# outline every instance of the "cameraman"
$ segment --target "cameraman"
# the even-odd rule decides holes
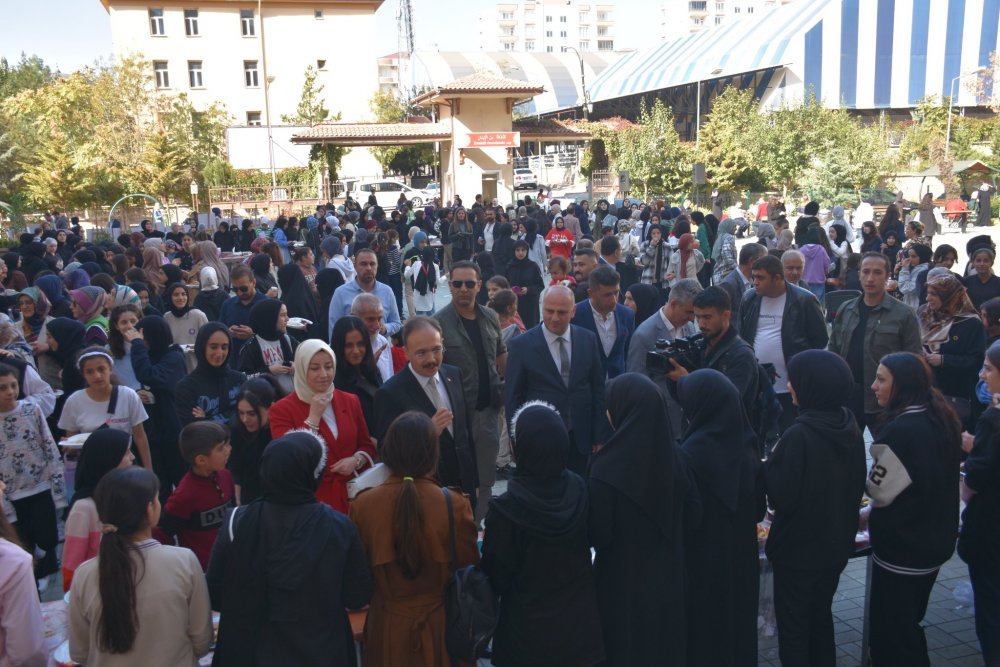
[[[698,329],[694,322],[694,300],[703,290],[697,279],[690,278],[679,280],[670,291],[668,302],[637,327],[631,337],[628,348],[626,363],[626,371],[647,374],[647,353],[655,350],[657,340],[665,340],[672,341],[677,338],[686,337],[697,333]],[[681,410],[679,405],[670,394],[665,375],[658,374],[650,376],[660,389],[667,401],[669,415],[675,436],[679,438],[681,434]]]
[[[715,369],[727,377],[738,389],[748,415],[752,414],[758,389],[758,364],[752,348],[743,340],[731,326],[731,303],[728,293],[720,287],[714,286],[706,289],[696,296],[693,302],[695,317],[700,330],[706,339],[707,346],[704,352],[701,367]],[[677,381],[690,372],[671,358],[674,369],[665,377],[673,383],[671,391],[675,390]]]

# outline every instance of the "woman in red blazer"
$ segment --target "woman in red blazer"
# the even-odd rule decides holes
[[[327,344],[317,339],[310,339],[297,346],[294,359],[294,392],[273,404],[270,413],[271,434],[276,440],[291,430],[306,428],[322,438],[326,445],[326,469],[316,495],[317,499],[346,514],[348,507],[346,483],[357,474],[373,464],[376,453],[358,399],[355,395],[335,389],[333,383],[336,365],[335,355]]]

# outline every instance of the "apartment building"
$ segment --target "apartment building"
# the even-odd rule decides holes
[[[271,124],[281,124],[280,116],[295,114],[307,66],[312,66],[319,74],[317,82],[324,85],[327,108],[342,115],[344,121],[361,121],[368,116],[367,100],[378,88],[375,12],[384,0],[245,0],[163,1],[101,0],[110,17],[115,57],[138,54],[150,61],[157,90],[186,93],[197,107],[222,101],[238,126],[260,126],[268,123],[265,90],[269,93]]]
[[[596,51],[607,52],[615,51],[615,5],[581,3],[574,0],[524,0],[520,2],[500,3],[483,11],[480,20],[480,48],[484,51],[519,51],[549,53],[561,53],[575,49],[580,52]]]
[[[668,41],[743,18],[753,17],[756,13],[796,1],[794,0],[665,0],[660,6],[660,36],[662,41]]]

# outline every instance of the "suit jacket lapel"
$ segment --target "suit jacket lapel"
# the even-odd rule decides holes
[[[428,397],[424,388],[418,380],[410,368],[408,366],[401,369],[400,374],[405,373],[405,382],[410,385],[406,388],[415,398],[420,407],[428,416],[432,416],[435,412],[436,408]]]
[[[559,383],[562,384],[560,370],[555,361],[548,346],[548,342],[544,332],[544,324],[537,326],[537,335],[540,358],[546,360],[539,363],[550,365],[551,371],[555,373],[555,377],[559,378]]]

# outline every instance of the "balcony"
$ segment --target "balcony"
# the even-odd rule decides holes
[[[705,0],[692,0],[688,2],[689,8],[689,14],[708,14],[708,2]]]

